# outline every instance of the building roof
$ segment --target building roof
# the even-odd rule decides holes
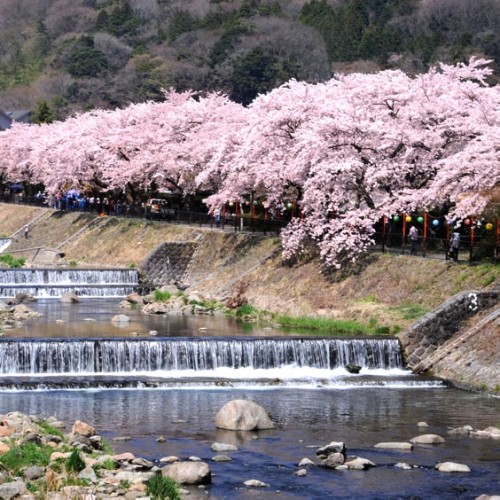
[[[31,111],[29,110],[20,110],[6,111],[0,110],[0,130],[4,130],[9,129],[13,122],[26,123],[30,123],[30,119]]]

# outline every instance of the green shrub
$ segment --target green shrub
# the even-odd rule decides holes
[[[108,470],[114,470],[118,468],[118,465],[116,461],[110,458],[109,458],[98,464],[98,468]]]
[[[10,254],[4,254],[0,255],[0,263],[5,263],[8,267],[13,268],[18,268],[22,267],[25,263],[26,259],[23,257],[15,258]]]
[[[78,473],[84,469],[86,465],[79,452],[77,449],[74,449],[71,454],[68,458],[66,462],[66,469],[70,472]]]
[[[240,317],[254,315],[258,312],[256,308],[249,304],[248,303],[241,305],[236,311],[236,317]]]
[[[152,498],[152,500],[180,500],[180,495],[178,485],[172,478],[164,476],[160,474],[156,474],[146,481],[146,494]]]
[[[170,299],[172,295],[170,292],[157,289],[157,290],[154,291],[154,298],[156,302],[166,302]]]
[[[45,434],[48,434],[58,436],[62,438],[64,437],[64,434],[57,428],[51,425],[47,422],[46,421],[42,421],[38,424]]]
[[[24,467],[32,465],[45,466],[49,464],[50,456],[54,450],[48,446],[40,446],[33,443],[27,443],[20,446],[11,448],[8,452],[0,456],[0,463],[6,468],[16,474]]]

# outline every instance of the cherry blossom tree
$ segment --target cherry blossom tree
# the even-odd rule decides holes
[[[271,208],[282,205],[288,199],[299,205],[305,217],[295,219],[282,233],[285,257],[297,254],[310,242],[316,243],[327,266],[339,266],[347,259],[353,260],[371,244],[374,225],[383,215],[453,204],[456,217],[479,213],[484,209],[491,188],[500,182],[498,141],[500,88],[487,86],[485,80],[491,71],[485,66],[489,61],[472,59],[467,65],[449,66],[441,65],[425,74],[412,77],[398,71],[387,71],[372,75],[363,74],[339,75],[330,81],[316,85],[291,82],[255,100],[249,108],[253,116],[248,126],[221,146],[224,153],[211,171],[219,173],[221,189],[207,200],[212,204],[246,195],[251,191],[264,193]]]
[[[500,88],[487,85],[489,60],[471,59],[468,64],[439,65],[425,74],[411,76],[399,71],[385,71],[375,74],[338,75],[327,82],[315,84],[291,81],[265,95],[259,95],[247,109],[219,94],[197,95],[191,92],[166,92],[164,102],[136,104],[116,111],[94,110],[51,125],[29,126],[16,125],[0,135],[0,171],[5,179],[15,181],[42,182],[50,192],[97,183],[114,189],[132,185],[144,189],[151,185],[174,184],[185,193],[210,192],[206,202],[210,210],[229,202],[260,201],[271,214],[277,215],[291,202],[297,215],[282,232],[284,256],[297,255],[311,244],[317,245],[324,263],[334,267],[355,259],[373,243],[374,226],[382,216],[441,207],[452,207],[452,215],[458,218],[483,212],[493,188],[500,182]]]

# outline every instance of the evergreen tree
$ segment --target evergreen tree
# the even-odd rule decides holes
[[[47,123],[51,123],[55,121],[55,117],[47,102],[44,100],[38,102],[35,109],[34,113],[32,115],[32,122],[36,124]]]
[[[276,59],[272,55],[257,47],[247,54],[239,58],[234,65],[231,80],[232,89],[231,94],[231,99],[244,105],[249,105],[257,95],[271,90],[275,85],[279,72]]]

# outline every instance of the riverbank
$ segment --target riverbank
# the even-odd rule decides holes
[[[389,254],[370,254],[364,266],[349,275],[322,274],[318,259],[312,258],[288,266],[281,260],[279,239],[242,233],[227,232],[151,221],[106,217],[97,219],[90,214],[70,213],[55,213],[47,209],[0,204],[0,235],[13,237],[13,241],[8,251],[17,256],[25,256],[30,266],[34,248],[50,248],[65,256],[56,265],[71,267],[140,267],[161,242],[195,242],[197,248],[183,277],[183,286],[189,294],[197,293],[207,300],[228,301],[246,303],[258,309],[293,316],[305,316],[361,322],[373,329],[393,333],[403,331],[424,314],[434,309],[451,296],[463,290],[478,290],[498,286],[500,275],[499,266],[487,263],[472,266],[412,256]],[[30,237],[27,241],[20,229],[30,223]],[[477,387],[488,385],[486,380],[478,380]]]

